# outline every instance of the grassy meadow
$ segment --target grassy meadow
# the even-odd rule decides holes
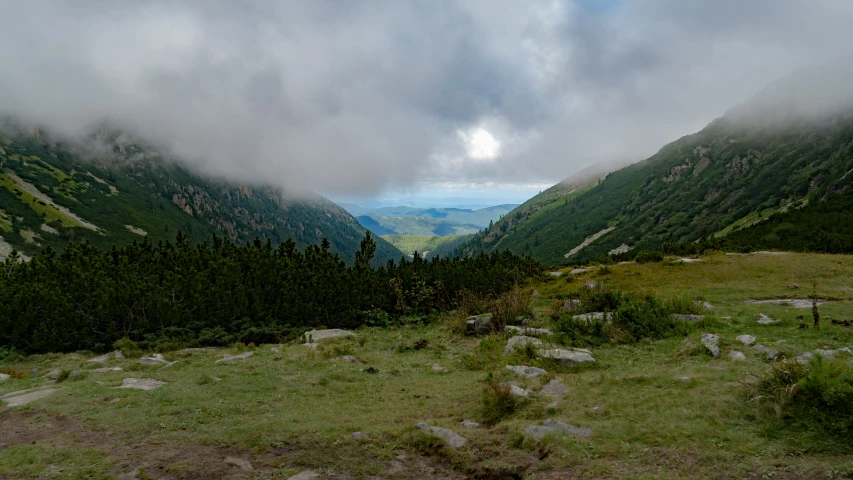
[[[504,356],[505,332],[480,337],[464,336],[464,312],[395,327],[358,329],[357,336],[327,341],[315,351],[297,343],[162,353],[173,366],[143,365],[134,357],[87,364],[92,352],[6,358],[0,367],[14,377],[0,384],[0,394],[49,384],[41,374],[54,369],[83,371],[52,386],[63,390],[25,406],[0,408],[0,478],[112,478],[137,469],[137,478],[287,478],[309,468],[329,478],[640,478],[852,478],[851,448],[828,437],[781,428],[766,419],[744,390],[772,367],[763,354],[738,343],[734,337],[748,333],[791,358],[807,351],[853,346],[853,328],[831,324],[829,319],[853,319],[853,256],[800,254],[729,256],[713,253],[700,262],[609,265],[578,275],[563,274],[523,287],[534,291],[532,326],[553,328],[552,311],[591,280],[619,290],[706,302],[714,306],[687,336],[593,348],[594,366],[559,367],[520,350]],[[495,425],[463,429],[462,420],[484,421],[484,398],[493,382],[513,380],[535,392],[553,378],[561,381],[569,392],[556,406],[534,393]],[[523,434],[523,428],[552,418],[593,430],[589,438],[550,435],[538,441]],[[822,329],[799,329],[801,323],[811,324],[811,310],[782,305],[746,303],[747,299],[808,298],[814,289],[827,303],[820,306]],[[469,440],[465,448],[453,449],[413,426],[418,422],[451,429]],[[153,391],[113,389],[127,377],[160,379],[168,384]],[[545,367],[549,374],[529,380],[504,370],[505,364]],[[704,332],[720,335],[721,356],[713,359],[698,340]],[[253,351],[252,357],[227,364],[214,364],[222,355]],[[250,461],[254,470],[243,470],[223,462],[229,455]],[[776,325],[756,324],[760,312],[780,320]],[[729,359],[730,349],[745,353],[745,362]],[[124,371],[94,373],[93,368],[120,366]],[[353,432],[362,432],[367,438],[355,441]],[[364,363],[341,359],[350,354]]]

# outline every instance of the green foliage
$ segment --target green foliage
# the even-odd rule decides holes
[[[637,263],[644,263],[659,262],[663,261],[664,256],[662,252],[658,250],[642,250],[638,251],[634,259]]]
[[[815,356],[806,365],[793,361],[787,361],[773,367],[748,390],[747,401],[752,405],[758,405],[760,418],[769,424],[772,428],[797,430],[806,433],[813,448],[824,450],[850,452],[853,439],[853,368],[845,362]]]
[[[692,329],[686,322],[670,317],[676,313],[698,313],[698,307],[691,302],[679,299],[662,299],[650,294],[637,294],[604,289],[583,290],[574,300],[580,300],[567,312],[555,311],[556,332],[563,342],[578,346],[598,346],[613,343],[632,343],[645,339],[659,339],[687,334]],[[584,312],[604,312],[604,319],[579,319],[574,316]]]
[[[492,382],[483,389],[481,413],[481,418],[484,424],[489,425],[494,425],[507,418],[513,415],[521,406],[525,404],[525,400],[512,395],[510,387],[502,385],[497,382]]]
[[[126,337],[125,337],[118,340],[113,343],[113,348],[122,352],[123,356],[126,358],[136,358],[140,357],[142,352],[138,344]]]
[[[0,281],[0,343],[27,353],[82,350],[105,351],[111,347],[133,350],[133,341],[140,349],[165,350],[192,346],[227,345],[235,341],[246,343],[278,343],[316,327],[351,328],[412,316],[420,319],[433,313],[453,310],[466,294],[487,298],[507,292],[542,271],[535,261],[506,252],[463,259],[423,261],[419,256],[377,269],[367,268],[374,245],[370,235],[365,237],[355,265],[347,266],[338,255],[332,253],[328,242],[299,251],[291,239],[274,249],[270,240],[241,246],[216,236],[211,243],[192,245],[180,232],[175,243],[163,242],[154,245],[146,241],[104,251],[88,243],[71,244],[58,254],[49,248],[26,263],[6,262]],[[506,315],[514,315],[522,305],[508,297],[496,303]]]
[[[471,238],[471,235],[426,236],[404,235],[385,235],[381,237],[406,254],[410,254],[416,251],[423,256],[430,259],[434,256],[447,256],[457,247]]]

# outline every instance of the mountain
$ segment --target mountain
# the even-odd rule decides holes
[[[853,186],[853,98],[837,89],[841,83],[834,77],[828,80],[825,72],[800,72],[777,82],[695,134],[688,135],[668,145],[648,159],[607,174],[602,180],[566,181],[530,200],[457,251],[462,254],[508,249],[515,252],[528,254],[547,264],[579,263],[604,255],[635,249],[659,248],[664,241],[691,242],[708,235],[721,237],[756,225],[775,214],[825,202]],[[834,102],[826,100],[829,91],[837,95]],[[831,72],[850,80],[849,72]]]
[[[0,139],[0,256],[8,256],[14,248],[25,256],[32,256],[47,245],[59,250],[70,241],[86,241],[105,248],[139,241],[146,236],[150,242],[173,240],[179,231],[195,242],[209,241],[214,234],[238,242],[250,242],[257,238],[278,244],[290,238],[301,248],[328,239],[332,251],[351,262],[366,231],[346,210],[318,195],[289,198],[276,188],[235,184],[197,174],[156,148],[117,132],[102,131],[89,137],[72,141],[56,138],[38,128],[22,128],[6,121]],[[401,252],[383,240],[378,239],[374,263],[379,265],[402,256]]]
[[[421,208],[404,206],[369,208],[362,207],[346,203],[345,208],[356,217],[362,225],[378,235],[397,235],[440,236],[472,234],[488,226],[491,222],[499,220],[501,216],[507,214],[519,205],[506,204],[477,209],[447,208]]]

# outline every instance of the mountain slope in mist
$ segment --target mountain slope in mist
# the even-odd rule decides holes
[[[668,145],[646,160],[611,173],[599,182],[590,182],[574,191],[563,183],[526,203],[458,251],[463,254],[506,249],[527,254],[548,264],[576,263],[627,249],[658,248],[665,241],[691,242],[708,235],[723,236],[758,223],[776,213],[822,202],[853,187],[853,112],[848,96],[838,90],[835,103],[826,101],[822,110],[802,99],[825,98],[830,92],[813,95],[811,89],[840,84],[837,79],[802,86],[804,81],[815,77],[798,73],[773,85],[695,134],[686,136]]]
[[[340,207],[318,195],[288,199],[276,188],[241,185],[206,178],[185,168],[154,148],[116,133],[100,133],[80,144],[56,140],[37,129],[10,128],[0,138],[0,255],[7,257],[13,248],[29,257],[47,246],[60,249],[70,241],[84,241],[103,247],[141,241],[145,236],[149,241],[174,240],[179,230],[195,242],[209,241],[215,234],[241,243],[268,239],[277,244],[291,237],[299,247],[320,243],[327,237],[331,249],[350,261],[366,231],[353,217]],[[377,239],[376,265],[402,257],[401,252],[383,240]]]

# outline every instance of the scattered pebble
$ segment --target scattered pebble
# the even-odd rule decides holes
[[[473,421],[467,420],[463,420],[463,422],[461,422],[462,427],[465,428],[479,428],[481,425],[478,423]]]

